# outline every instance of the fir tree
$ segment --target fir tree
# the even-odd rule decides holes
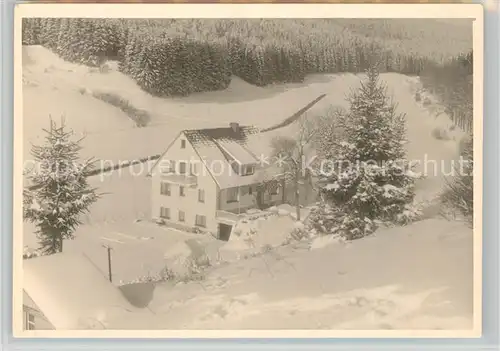
[[[350,110],[344,116],[342,126],[347,138],[336,146],[336,151],[329,156],[331,160],[329,169],[323,168],[319,171],[322,197],[326,202],[335,206],[340,213],[335,230],[338,230],[349,239],[365,236],[376,229],[378,221],[397,222],[406,222],[414,215],[409,206],[413,199],[414,194],[412,173],[405,158],[405,142],[404,115],[398,114],[387,96],[385,87],[379,83],[379,73],[373,66],[367,72],[367,80],[361,84],[361,88],[350,97]]]
[[[59,29],[56,51],[60,56],[66,57],[70,56],[69,47],[70,42],[71,38],[69,37],[70,33],[69,34],[70,28],[70,23],[71,19],[67,18],[62,18],[61,20],[60,31]]]
[[[59,30],[59,22],[58,24],[59,19],[55,18],[44,18],[42,21],[41,27],[40,40],[41,44],[51,49],[56,49]]]
[[[91,35],[91,32],[87,30],[87,23],[85,19],[78,18],[70,19],[68,34],[69,41],[67,53],[63,54],[66,59],[73,62],[85,62],[84,48],[85,38],[86,35]]]
[[[464,142],[459,164],[455,169],[455,176],[447,184],[446,189],[443,195],[443,202],[453,210],[458,212],[468,220],[472,225],[473,217],[473,139],[471,134]]]
[[[22,18],[22,45],[39,45],[40,29],[40,20],[37,18]]]
[[[72,133],[65,130],[64,122],[59,127],[51,120],[50,130],[43,130],[47,133],[45,146],[33,146],[32,153],[36,166],[30,171],[29,177],[33,185],[24,191],[23,212],[24,220],[34,223],[37,227],[36,234],[39,240],[41,250],[45,255],[63,251],[63,240],[73,238],[74,231],[81,223],[79,218],[99,197],[95,189],[89,186],[85,175],[93,169],[93,163],[89,160],[83,162],[79,161],[80,141],[71,141]]]
[[[133,62],[135,51],[136,43],[136,39],[135,35],[129,34],[127,31],[124,43],[123,56],[120,62],[120,71],[125,74],[127,74],[133,77],[134,72],[133,69]]]

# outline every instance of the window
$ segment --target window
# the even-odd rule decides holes
[[[243,176],[255,174],[254,173],[255,168],[254,165],[243,165],[241,175]]]
[[[176,168],[176,164],[175,160],[170,160],[170,172],[174,172],[175,173]]]
[[[202,227],[206,227],[206,217],[202,215],[196,215],[195,224],[197,226]]]
[[[186,140],[181,140],[181,147],[182,149],[186,148]]]
[[[248,191],[249,195],[253,195],[252,194],[253,191],[252,186],[249,186],[249,187]]]
[[[180,162],[179,165],[179,173],[182,174],[186,174],[186,163],[184,162]]]
[[[161,186],[161,194],[163,195],[170,196],[171,194],[170,184],[168,183],[162,183]]]
[[[196,163],[191,163],[190,166],[190,174],[193,175],[198,176],[198,168]]]
[[[29,312],[25,312],[26,323],[26,327],[25,325],[26,330],[35,330],[35,316],[31,313]]]
[[[179,211],[178,215],[178,219],[180,222],[184,222],[185,220],[185,215],[184,211]]]
[[[170,210],[169,208],[161,207],[160,208],[160,217],[166,219],[170,219]]]
[[[200,189],[198,191],[198,200],[200,203],[204,203],[205,201],[205,194],[204,190]]]
[[[179,189],[179,195],[183,197],[185,196],[185,190],[184,186],[180,186]]]
[[[227,203],[236,202],[239,200],[239,188],[229,188],[231,189],[227,189]]]

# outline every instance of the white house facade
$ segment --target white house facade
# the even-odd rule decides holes
[[[264,189],[260,186],[267,180],[273,179],[279,174],[279,170],[272,163],[269,158],[269,143],[256,128],[232,123],[229,127],[193,130],[184,130],[175,138],[154,166],[150,174],[152,178],[152,205],[153,217],[162,221],[171,226],[183,228],[196,228],[216,234],[219,238],[226,240],[239,214],[250,208],[270,206],[284,201],[283,192],[278,185]]]

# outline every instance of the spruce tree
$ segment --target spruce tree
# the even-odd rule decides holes
[[[35,165],[28,176],[32,184],[28,189],[24,190],[23,213],[24,220],[34,223],[37,228],[35,233],[39,239],[40,249],[45,255],[63,251],[63,240],[72,238],[77,226],[81,224],[80,217],[99,197],[95,189],[89,186],[85,175],[93,169],[93,164],[90,160],[81,162],[79,158],[80,142],[71,140],[72,132],[67,132],[63,122],[59,127],[51,119],[50,130],[43,130],[47,133],[45,145],[31,147]]]
[[[459,163],[455,168],[455,173],[453,178],[447,182],[445,191],[443,195],[443,203],[448,206],[453,210],[464,216],[472,225],[473,219],[473,140],[472,133],[463,143]]]
[[[40,41],[42,45],[51,49],[56,48],[57,44],[58,34],[59,30],[58,19],[54,18],[44,18],[42,24],[41,34]]]
[[[123,55],[122,59],[120,62],[120,71],[125,74],[133,76],[133,69],[134,49],[136,45],[136,37],[132,34],[127,31],[124,44]]]
[[[83,55],[83,48],[82,48],[85,38],[84,36],[87,34],[84,30],[83,26],[85,25],[84,19],[78,18],[72,18],[69,23],[69,27],[67,37],[69,40],[67,50],[63,55],[66,59],[72,62],[81,62]]]
[[[58,54],[65,58],[69,56],[70,56],[70,51],[69,53],[71,37],[69,37],[70,33],[71,19],[67,18],[62,18],[61,21],[60,29],[58,35],[57,47],[55,49]]]
[[[414,196],[414,178],[405,157],[405,140],[404,115],[396,113],[394,104],[390,102],[385,88],[379,81],[379,74],[374,66],[367,71],[367,79],[361,83],[361,88],[350,96],[350,110],[343,116],[342,125],[346,138],[341,143],[337,143],[335,152],[330,155],[330,169],[322,168],[319,172],[322,198],[330,205],[337,209],[336,225],[333,229],[339,231],[349,239],[365,236],[375,230],[378,222],[407,222],[414,214],[409,206]]]
[[[92,35],[88,39],[88,43],[87,52],[89,62],[87,64],[94,66],[99,66],[104,63],[107,58],[108,50],[112,50],[114,47],[114,42],[112,42],[112,35],[109,23],[106,22],[110,19],[95,19],[90,21],[89,26],[92,30]]]
[[[39,44],[39,34],[40,26],[39,22],[37,18],[22,18],[22,45],[35,45]]]

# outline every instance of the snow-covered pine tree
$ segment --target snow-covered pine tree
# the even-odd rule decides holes
[[[204,91],[209,88],[211,84],[209,84],[206,88],[203,83],[203,74],[199,74],[199,69],[201,65],[199,60],[203,45],[199,39],[193,39],[189,40],[186,40],[185,48],[182,51],[182,55],[183,71],[186,79],[187,94],[195,92]],[[215,69],[205,71],[207,76],[211,74],[215,74]]]
[[[134,49],[136,45],[136,36],[132,33],[130,29],[127,29],[125,33],[126,37],[124,39],[123,59],[120,62],[120,70],[121,72],[130,76],[133,76],[133,59]]]
[[[331,169],[321,169],[319,173],[321,194],[323,199],[341,213],[336,229],[350,240],[367,235],[375,230],[378,222],[407,222],[415,214],[409,205],[414,198],[414,178],[405,157],[405,116],[395,112],[396,106],[390,102],[384,85],[380,83],[378,70],[373,66],[367,70],[367,80],[361,83],[361,88],[350,96],[350,109],[344,116],[342,126],[346,136],[345,140],[337,144],[336,152],[331,155]]]
[[[334,56],[334,60],[332,60],[331,65],[332,70],[330,72],[334,73],[339,72],[344,72],[342,65],[342,61],[343,43],[339,40],[334,52],[335,58]]]
[[[225,89],[229,86],[231,79],[231,74],[228,53],[227,47],[223,45],[219,42],[209,43],[209,52],[208,62],[210,68],[211,73],[209,82],[210,84],[206,86],[209,90],[221,90]],[[203,81],[201,76],[196,78],[199,81]],[[197,43],[198,48],[203,44]]]
[[[154,71],[154,67],[152,67],[151,57],[153,53],[149,46],[150,45],[143,45],[140,53],[136,57],[137,62],[138,66],[142,68],[138,70],[134,78],[140,87],[146,91],[150,93],[154,93],[155,91],[156,84],[155,80],[156,76]]]
[[[146,44],[148,40],[146,39],[147,34],[143,34],[139,35],[132,35],[133,40],[131,42],[131,50],[129,58],[129,66],[128,75],[135,80],[137,79],[137,75],[141,72],[142,68],[141,63],[140,56],[142,49]]]
[[[69,18],[62,18],[61,21],[60,29],[58,35],[57,46],[55,50],[57,54],[62,55],[60,56],[66,57],[70,56],[70,43],[71,39],[69,35],[70,35],[70,28],[71,22],[70,24],[71,19]]]
[[[467,219],[472,225],[473,217],[473,138],[471,133],[464,141],[461,152],[461,156],[459,164],[455,169],[455,175],[447,184],[446,190],[443,195],[443,202],[453,210],[457,211]]]
[[[66,129],[63,121],[59,127],[51,120],[49,130],[44,130],[47,134],[45,145],[33,146],[31,153],[34,158],[35,167],[29,171],[28,177],[32,183],[31,187],[24,190],[23,213],[24,220],[34,223],[37,228],[36,233],[39,240],[41,252],[45,254],[52,254],[63,250],[63,240],[72,238],[77,226],[81,224],[80,217],[99,197],[95,189],[88,185],[85,174],[93,169],[93,160],[79,161],[80,141],[71,140],[73,133]]]
[[[117,38],[117,54],[116,58],[118,61],[118,67],[119,71],[126,74],[126,68],[125,60],[127,60],[126,55],[126,51],[129,35],[129,29],[126,22],[117,21],[115,29]]]
[[[197,47],[192,49],[196,49],[197,54],[198,58],[192,64],[197,64],[202,69],[194,76],[197,86],[206,91],[213,90],[216,80],[216,75],[218,70],[220,69],[219,64],[220,64],[217,60],[217,54],[214,50],[211,43],[208,42],[204,43],[198,43]]]
[[[98,55],[101,45],[105,45],[102,41],[104,40],[101,29],[98,25],[99,19],[83,19],[80,28],[80,45],[78,51],[79,56],[78,58],[80,63],[90,66],[99,66],[99,60]]]
[[[109,23],[108,24],[109,19],[94,19],[90,21],[89,26],[92,30],[93,35],[88,39],[86,51],[87,51],[86,55],[88,60],[87,64],[91,66],[100,66],[105,62],[107,58],[108,52],[114,45]]]
[[[265,62],[266,50],[262,42],[255,45],[252,51],[253,56],[255,60],[255,72],[250,73],[255,76],[256,83],[255,84],[259,86],[264,86],[270,82],[264,81],[264,71],[265,67],[264,66]]]
[[[22,18],[22,45],[38,45],[39,43],[40,22],[38,18]]]
[[[57,18],[43,18],[42,21],[40,36],[40,44],[48,48],[53,49],[57,46],[58,33],[59,29],[58,20]]]
[[[81,18],[70,18],[69,21],[69,27],[67,36],[68,40],[67,48],[67,52],[61,54],[65,59],[72,62],[80,62],[82,55],[82,48],[84,36],[89,34],[84,31],[85,20]]]
[[[172,67],[169,75],[167,79],[168,89],[169,95],[185,96],[189,94],[188,88],[185,83],[186,81],[186,73],[183,67],[186,64],[183,60],[184,53],[188,45],[193,45],[193,43],[189,43],[182,37],[178,35],[173,37],[169,47],[170,53],[168,57],[170,67]]]
[[[22,21],[22,45],[32,45],[33,40],[32,37],[33,37],[32,32],[32,24],[29,18],[23,18]]]

